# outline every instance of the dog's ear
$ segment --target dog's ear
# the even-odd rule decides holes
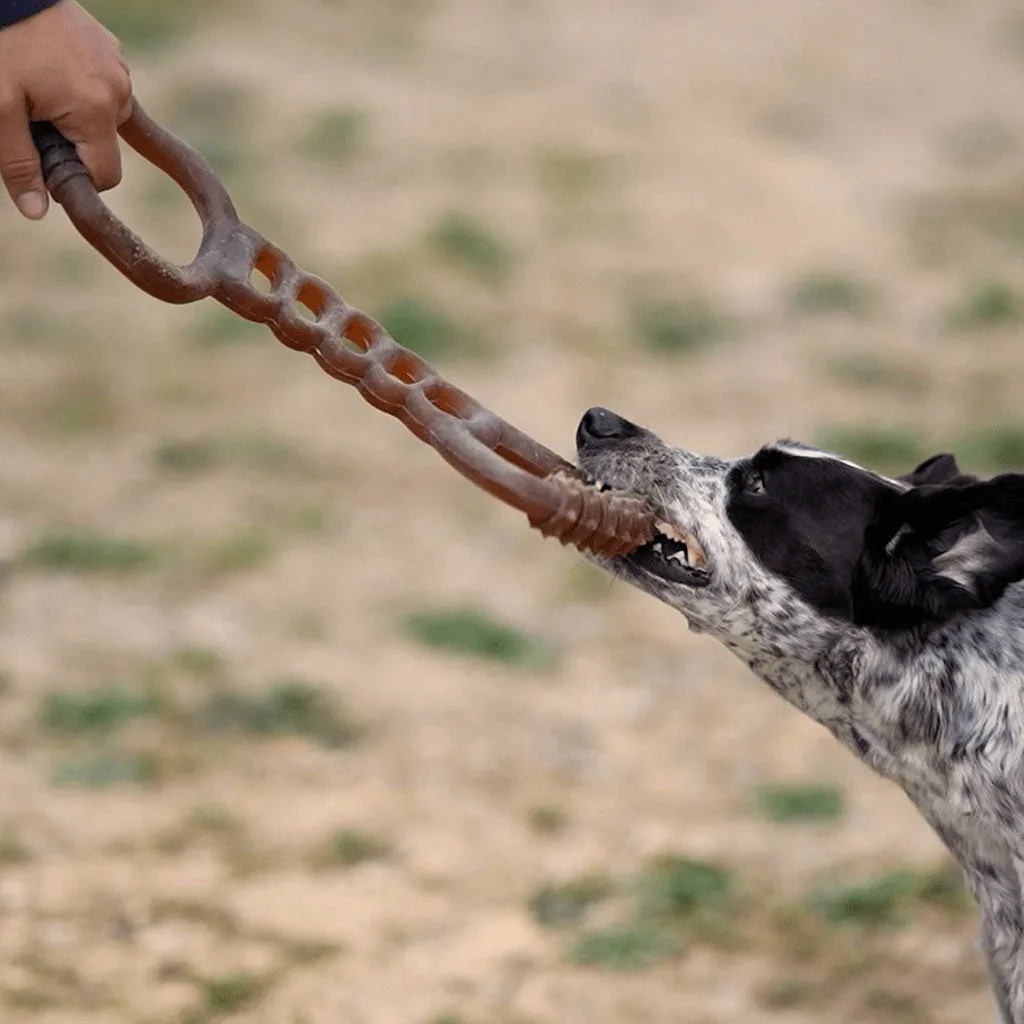
[[[1000,598],[1008,585],[1024,578],[1024,474],[1007,474],[989,480],[964,483],[926,483],[903,492],[887,491],[881,495],[872,521],[867,530],[854,584],[855,620],[866,625],[901,627],[945,620],[961,611],[987,607]]]
[[[923,462],[910,472],[899,477],[900,481],[916,486],[930,484],[947,484],[957,482],[973,482],[978,478],[967,476],[962,473],[953,455],[948,453],[941,453],[933,456]]]

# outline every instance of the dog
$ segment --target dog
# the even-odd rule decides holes
[[[873,770],[902,787],[963,869],[981,914],[981,940],[1002,1024],[1024,1024],[1024,586],[1015,585],[1024,578],[1024,474],[1006,474],[986,480],[963,474],[951,454],[936,455],[900,478],[886,477],[831,453],[789,440],[765,446],[750,457],[728,460],[681,450],[605,408],[592,408],[580,420],[576,437],[578,466],[592,485],[637,493],[660,510],[655,540],[623,558],[594,558],[597,564],[683,613],[691,630],[716,637],[783,698],[822,725]]]

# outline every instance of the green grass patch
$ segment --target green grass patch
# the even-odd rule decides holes
[[[976,466],[980,471],[992,473],[1014,471],[1021,471],[1024,467],[1024,424],[1009,423],[991,426],[978,431],[968,438],[959,448],[958,453],[965,465]]]
[[[923,446],[919,438],[907,429],[895,427],[864,427],[850,426],[827,429],[819,435],[818,444],[823,448],[841,455],[868,468],[886,472],[906,472],[925,458]]]
[[[732,873],[724,867],[705,861],[672,855],[657,858],[649,864],[639,878],[638,907],[641,917],[675,923],[689,922],[700,916],[716,916],[733,911],[736,894],[736,885]]]
[[[795,313],[806,316],[836,316],[863,317],[871,313],[875,307],[877,298],[873,289],[864,281],[851,275],[835,271],[814,271],[803,275],[795,281],[789,291],[787,299],[789,308]]]
[[[558,928],[579,924],[591,908],[609,897],[614,890],[608,879],[594,876],[588,876],[555,886],[545,886],[536,892],[529,902],[530,915],[536,923],[547,928]]]
[[[980,428],[958,440],[949,438],[932,444],[928,451],[920,439],[908,430],[895,427],[837,427],[825,430],[819,435],[818,442],[821,447],[838,453],[870,468],[892,473],[907,472],[934,450],[952,451],[966,471],[984,474],[1021,470],[1024,466],[1024,423],[1009,422]]]
[[[944,866],[932,871],[897,870],[856,884],[823,886],[813,891],[808,897],[808,906],[825,920],[835,925],[853,925],[869,928],[891,928],[904,926],[921,907],[930,906],[957,914],[970,910],[970,898],[957,868]]]
[[[203,1000],[206,1011],[214,1015],[231,1014],[257,1001],[265,992],[266,982],[249,973],[241,972],[202,979]]]
[[[733,940],[735,918],[741,907],[737,882],[731,870],[712,862],[674,855],[666,855],[654,859],[643,868],[632,886],[632,906],[621,921],[601,930],[581,933],[570,949],[569,958],[573,963],[624,970],[640,969],[663,959],[677,955],[687,941],[700,939],[722,945]],[[542,908],[560,923],[572,924],[571,915],[584,898],[609,895],[608,891],[584,888],[573,903],[573,891],[552,891]]]
[[[658,928],[642,922],[634,922],[593,931],[581,935],[572,946],[569,953],[569,959],[574,965],[622,971],[639,970],[678,954],[680,947],[677,939]]]
[[[53,691],[43,696],[38,715],[39,725],[48,731],[67,734],[103,734],[112,733],[132,720],[159,712],[159,704],[152,696],[116,686],[104,686],[83,692],[70,691]]]
[[[947,323],[952,330],[961,332],[999,328],[1019,324],[1024,314],[1024,301],[1019,291],[1004,281],[995,278],[973,283],[954,304],[947,315]]]
[[[882,987],[868,989],[861,1002],[865,1019],[870,1020],[898,1022],[905,1024],[920,1024],[931,1019],[931,1015],[927,1013],[922,1002],[916,995],[906,992],[895,991]]]
[[[776,981],[771,981],[760,989],[758,993],[758,999],[759,1005],[768,1010],[781,1011],[795,1008],[812,1001],[818,993],[816,989],[806,982],[796,979],[784,979]]]
[[[531,830],[538,835],[545,836],[554,836],[564,832],[570,822],[567,813],[562,809],[553,805],[541,804],[530,808],[527,812],[526,819]]]
[[[428,647],[501,663],[514,667],[540,670],[553,668],[558,659],[557,648],[546,639],[528,634],[510,625],[500,622],[477,610],[469,608],[420,610],[407,615],[403,622],[405,632],[414,640]]]
[[[193,840],[203,838],[216,840],[218,844],[225,848],[239,845],[248,839],[244,822],[226,807],[216,804],[204,803],[192,807],[182,825],[181,834]]]
[[[364,112],[351,108],[336,108],[318,112],[313,117],[297,145],[298,153],[306,159],[332,165],[340,165],[352,160],[365,144],[369,127],[369,119]]]
[[[158,470],[181,475],[193,475],[214,469],[218,464],[215,450],[209,442],[194,440],[192,441],[166,441],[159,444],[153,454],[153,462]]]
[[[956,863],[950,862],[929,870],[917,872],[914,887],[917,902],[955,914],[969,914],[974,912],[974,901],[966,885],[963,873]]]
[[[281,518],[281,527],[296,535],[308,537],[319,537],[327,534],[335,522],[336,508],[332,503],[315,503],[297,504],[287,508]],[[299,617],[310,620],[300,612]]]
[[[456,358],[482,353],[482,345],[473,339],[466,328],[455,320],[437,304],[426,297],[410,293],[396,296],[384,302],[381,307],[380,321],[386,331],[400,343],[428,360],[442,358]]]
[[[370,861],[388,858],[393,852],[391,844],[379,837],[354,828],[341,828],[334,832],[329,838],[321,855],[318,859],[318,866],[328,868],[332,867],[351,868]]]
[[[67,1009],[67,1005],[62,997],[63,993],[59,994],[55,993],[53,985],[45,982],[39,987],[19,986],[10,987],[0,990],[3,998],[3,1005],[10,1010],[21,1010],[34,1015],[52,1011],[58,1012]]]
[[[699,295],[680,300],[647,297],[635,300],[629,307],[629,329],[645,347],[654,352],[669,355],[680,355],[704,350],[725,339],[731,332],[730,320],[707,298]]]
[[[844,800],[842,791],[837,786],[814,784],[798,785],[772,784],[761,787],[757,794],[757,804],[764,817],[777,824],[835,821],[844,814]]]
[[[323,745],[334,748],[348,746],[361,737],[361,730],[315,687],[303,681],[285,679],[273,684],[264,691],[245,692],[223,689],[209,695],[199,713],[199,722],[205,729],[216,732],[230,732],[254,736],[306,736]]]
[[[286,939],[281,942],[281,951],[290,963],[301,966],[313,965],[338,956],[343,951],[343,947],[336,943],[298,938],[296,939]]]
[[[0,828],[0,865],[14,866],[32,861],[32,855],[30,850],[18,837],[10,826]]]
[[[187,675],[199,680],[208,681],[223,678],[226,673],[226,667],[223,657],[217,652],[209,648],[198,646],[184,646],[175,650],[168,660],[171,667]]]
[[[52,784],[59,788],[103,789],[121,785],[149,786],[158,782],[159,772],[157,762],[153,757],[144,754],[115,750],[103,750],[84,753],[61,760],[55,767],[51,777]]]
[[[894,872],[854,885],[840,885],[823,887],[814,891],[809,897],[809,905],[829,922],[836,924],[853,924],[876,927],[906,924],[906,911],[915,894],[913,875],[909,872]]]
[[[500,284],[506,280],[511,269],[512,257],[511,251],[494,230],[472,216],[464,213],[450,212],[442,217],[428,235],[428,244],[444,261],[465,271],[489,284]]]
[[[21,554],[19,562],[23,567],[42,571],[83,574],[98,573],[121,574],[135,573],[152,569],[159,561],[160,551],[155,544],[121,538],[102,533],[68,528],[51,530],[41,534]]]

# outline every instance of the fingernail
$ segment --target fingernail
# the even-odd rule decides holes
[[[38,191],[28,191],[16,197],[15,202],[21,213],[26,217],[33,220],[37,220],[43,217],[47,209],[47,203],[44,195]]]

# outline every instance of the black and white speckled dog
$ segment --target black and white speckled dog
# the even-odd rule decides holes
[[[1003,1024],[1024,1024],[1024,586],[1013,586],[1024,577],[1024,474],[1009,474],[986,481],[961,474],[952,456],[939,454],[900,479],[886,478],[831,454],[788,441],[765,447],[750,457],[732,461],[681,451],[606,409],[587,411],[577,430],[578,464],[605,485],[642,494],[665,512],[656,541],[624,558],[599,561],[605,568],[682,612],[693,630],[714,635],[785,699],[823,725],[874,770],[902,787],[962,866],[981,910],[983,943]]]

